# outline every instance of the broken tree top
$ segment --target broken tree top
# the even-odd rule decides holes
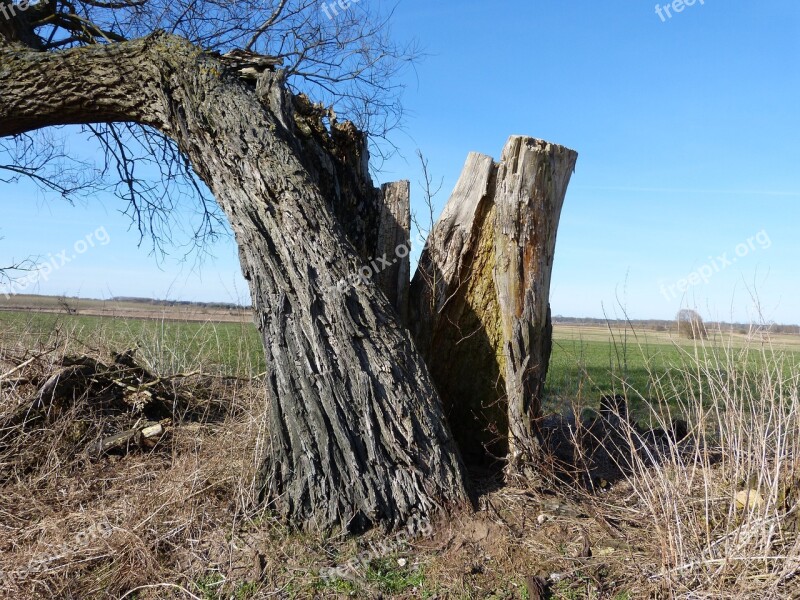
[[[245,50],[235,49],[223,55],[216,55],[219,59],[227,64],[233,69],[239,72],[241,76],[255,78],[259,74],[267,70],[274,71],[276,67],[283,64],[283,59],[276,57],[266,55],[262,55]]]

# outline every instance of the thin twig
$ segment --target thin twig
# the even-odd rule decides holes
[[[198,600],[203,600],[201,598],[191,593],[191,592],[179,585],[170,583],[159,583],[155,584],[150,584],[139,586],[130,590],[118,599],[122,600],[131,594],[139,590],[162,587],[167,587],[177,589],[183,592],[193,599]]]
[[[52,352],[55,349],[51,349],[44,352],[34,356],[20,364],[4,374],[0,375],[0,380],[6,379],[6,378],[15,373],[15,372],[24,368],[36,360]]]

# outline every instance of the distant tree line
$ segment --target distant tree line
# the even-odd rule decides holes
[[[208,302],[198,302],[178,300],[158,300],[150,298],[136,297],[115,296],[109,300],[113,302],[119,302],[138,303],[151,305],[168,307],[183,306],[201,308],[237,310],[242,309],[251,310],[251,306],[245,306],[234,303]]]
[[[558,315],[553,317],[553,324],[605,326],[609,325],[620,326],[628,325],[638,329],[648,329],[659,331],[679,333],[678,320],[643,319],[637,320],[611,319],[580,317],[566,317]],[[755,327],[745,323],[736,323],[705,321],[705,329],[710,331],[719,330],[743,334],[749,334]],[[800,335],[800,325],[770,323],[764,326],[758,326],[758,330],[779,334],[793,334]]]

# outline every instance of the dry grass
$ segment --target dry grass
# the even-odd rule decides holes
[[[209,566],[226,558],[220,553],[242,518],[255,503],[255,457],[263,454],[263,392],[258,384],[199,373],[164,381],[160,394],[171,400],[172,415],[162,421],[167,431],[152,448],[135,446],[120,454],[93,457],[88,452],[98,440],[126,427],[118,424],[140,418],[132,401],[129,415],[98,400],[97,390],[62,386],[50,402],[35,401],[38,389],[71,362],[71,344],[63,341],[38,349],[0,348],[0,550],[0,572],[4,577],[0,595],[10,598],[72,598],[119,597],[138,587],[165,580],[188,590],[209,577]],[[163,590],[172,589],[180,596],[186,593],[176,588],[146,588],[127,597],[166,597]],[[124,399],[137,398],[138,390],[127,390]],[[95,358],[110,364],[106,355]],[[22,407],[25,420],[17,419]]]
[[[747,598],[766,597],[800,597],[797,579],[800,569],[800,369],[767,342],[756,347],[710,346],[701,343],[693,349],[694,368],[668,375],[659,384],[661,406],[653,406],[652,419],[664,429],[669,428],[669,401],[673,389],[694,390],[681,400],[682,413],[688,418],[691,433],[686,441],[668,444],[663,464],[654,469],[640,454],[633,454],[633,470],[627,478],[635,498],[634,508],[643,520],[651,524],[658,541],[659,569],[649,577],[676,595],[695,598],[731,596]]]
[[[260,382],[235,380],[204,372],[168,380],[177,405],[166,434],[154,447],[91,459],[84,451],[115,419],[92,410],[92,399],[77,393],[71,402],[54,407],[44,420],[9,425],[8,416],[24,405],[76,349],[62,333],[34,348],[6,343],[0,350],[0,574],[0,598],[335,598],[528,598],[527,581],[536,576],[547,585],[549,597],[558,599],[713,598],[800,598],[800,548],[798,502],[800,407],[800,372],[767,346],[756,348],[698,346],[681,351],[693,353],[694,368],[654,374],[653,425],[668,429],[678,390],[695,389],[695,395],[678,398],[691,433],[683,440],[662,442],[659,456],[648,456],[640,428],[621,427],[630,447],[640,450],[621,457],[626,476],[597,493],[547,477],[527,485],[508,486],[485,476],[476,480],[481,490],[478,511],[455,514],[436,524],[432,537],[404,540],[375,531],[361,537],[346,539],[291,533],[255,507],[258,493],[254,483],[266,442],[265,394]],[[354,565],[348,578],[325,580],[317,576],[322,568],[348,564]],[[195,369],[191,356],[172,366],[185,373]],[[744,507],[736,503],[737,492],[752,491]],[[702,384],[686,386],[687,377]]]

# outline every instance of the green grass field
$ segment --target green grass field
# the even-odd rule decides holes
[[[611,329],[597,326],[555,326],[553,348],[546,390],[545,410],[557,412],[572,404],[582,407],[596,407],[602,394],[623,393],[628,396],[634,413],[642,408],[642,398],[654,401],[659,397],[674,409],[676,404],[663,396],[667,386],[678,396],[689,385],[699,386],[700,378],[693,382],[686,382],[685,371],[701,357],[716,372],[743,368],[744,363],[758,361],[763,352],[783,354],[785,369],[800,363],[800,339],[796,336],[772,336],[768,339],[750,338],[740,334],[717,334],[701,344],[652,330]],[[7,346],[18,344],[33,348],[57,341],[70,346],[77,352],[107,348],[118,350],[139,347],[138,356],[156,373],[167,374],[200,370],[216,374],[244,377],[251,377],[265,371],[263,351],[257,329],[250,323],[189,322],[4,311],[0,313],[0,342]],[[680,373],[682,377],[665,385],[671,373]]]
[[[729,377],[741,384],[747,380],[747,375],[767,364],[780,365],[781,375],[786,376],[800,363],[800,337],[789,335],[763,335],[756,330],[751,335],[729,332],[712,332],[709,339],[697,342],[679,337],[668,332],[640,329],[613,329],[595,326],[556,326],[546,392],[545,411],[558,411],[572,402],[582,407],[596,407],[600,396],[611,393],[621,393],[628,397],[632,413],[645,413],[643,401],[665,404],[672,410],[679,409],[677,399],[692,393],[698,395],[706,394],[711,378],[713,385],[722,385]]]
[[[252,323],[202,322],[85,316],[73,316],[61,314],[1,311],[0,316],[0,343],[8,347],[18,344],[31,348],[54,342],[65,344],[76,352],[108,348],[119,351],[135,347],[139,348],[138,355],[155,373],[166,374],[200,370],[215,374],[246,377],[251,377],[265,370],[263,350],[258,332]]]

